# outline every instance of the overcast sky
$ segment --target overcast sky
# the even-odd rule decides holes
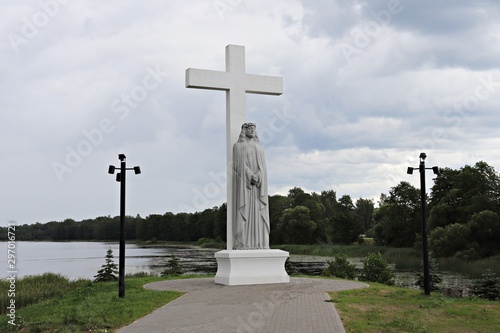
[[[433,0],[305,1],[280,0],[270,1],[206,0],[174,1],[74,1],[50,0],[30,1],[4,0],[0,13],[0,226],[15,220],[18,224],[119,215],[119,184],[107,172],[108,164],[119,166],[118,153],[127,155],[127,166],[140,165],[142,175],[127,174],[127,215],[142,215],[200,211],[222,204],[226,199],[225,92],[185,88],[185,69],[190,68],[225,70],[225,47],[229,44],[246,46],[246,73],[284,77],[284,92],[281,96],[247,95],[247,120],[255,123],[266,152],[270,194],[285,194],[296,185],[308,192],[334,189],[339,197],[347,193],[354,199],[377,198],[404,179],[419,187],[419,176],[406,174],[407,166],[417,166],[420,152],[427,152],[427,165],[456,168],[482,160],[500,169],[500,5],[498,1]],[[429,171],[427,186],[433,185]]]

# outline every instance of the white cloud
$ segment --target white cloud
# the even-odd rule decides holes
[[[282,96],[247,95],[248,119],[256,122],[269,159],[270,193],[285,193],[295,185],[309,191],[333,190],[354,197],[375,198],[402,180],[419,182],[404,174],[408,164],[416,163],[419,152],[426,150],[429,163],[456,168],[483,160],[499,168],[497,111],[500,104],[499,24],[496,19],[500,7],[496,2],[400,1],[401,9],[392,12],[387,23],[379,20],[390,8],[387,1],[345,3],[340,1],[270,1],[198,1],[103,2],[99,1],[69,2],[50,15],[30,36],[22,36],[35,16],[44,11],[39,2],[6,2],[0,14],[0,71],[1,190],[0,224],[12,220],[23,223],[118,214],[118,190],[112,176],[105,173],[109,164],[118,164],[117,153],[126,153],[129,163],[141,165],[144,174],[130,177],[127,213],[145,215],[187,208],[200,210],[221,204],[225,199],[223,176],[225,168],[225,93],[184,88],[184,73],[187,67],[224,70],[224,47],[228,44],[246,45],[246,72],[284,76],[285,91]],[[52,163],[66,163],[71,150],[77,151],[88,148],[59,181]],[[141,98],[144,77],[155,67],[165,74],[160,83]],[[348,60],[340,49],[343,42],[358,47],[355,55]],[[15,33],[25,39],[14,48],[8,37]],[[128,104],[125,99],[135,93],[137,98]]]

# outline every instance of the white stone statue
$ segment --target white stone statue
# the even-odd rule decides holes
[[[258,139],[255,123],[244,123],[241,128],[241,132],[238,141],[234,144],[233,149],[233,216],[232,220],[233,226],[233,248],[241,250],[258,249],[269,249],[269,237],[270,227],[268,201],[267,178],[264,150]]]

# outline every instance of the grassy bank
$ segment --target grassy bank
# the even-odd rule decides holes
[[[127,277],[126,282],[126,298],[118,298],[118,287],[116,282],[102,283],[94,283],[88,280],[81,280],[72,282],[61,276],[51,277],[45,275],[21,279],[16,286],[21,286],[21,282],[30,287],[26,291],[31,290],[31,296],[35,302],[22,308],[17,307],[15,321],[18,326],[14,327],[8,323],[9,318],[3,315],[0,321],[0,332],[110,332],[131,323],[183,294],[181,292],[153,291],[142,288],[144,284],[167,279],[158,277]],[[479,332],[495,332],[500,323],[500,302],[485,301],[474,299],[445,298],[436,292],[429,297],[425,297],[418,291],[372,283],[369,288],[329,293],[338,310],[347,332]],[[64,289],[63,293],[54,291],[51,295],[41,292],[51,289],[55,289],[53,281],[58,281]],[[46,295],[36,300],[38,293]],[[194,276],[183,276],[178,278],[188,278]]]
[[[59,274],[50,273],[46,273],[42,275],[32,276],[27,276],[14,282],[16,283],[11,288],[11,282],[6,279],[0,280],[0,314],[2,315],[6,314],[7,308],[10,301],[9,290],[15,293],[16,308],[21,308],[42,301],[62,295],[70,291],[91,283],[89,280],[82,280],[70,281],[65,277]]]
[[[126,298],[118,298],[118,282],[95,283],[88,281],[80,281],[77,285],[68,281],[64,282],[73,286],[61,293],[41,298],[35,303],[22,308],[16,307],[15,323],[19,326],[15,327],[8,323],[11,318],[3,315],[0,324],[0,332],[109,332],[117,328],[127,325],[151,312],[155,309],[179,297],[183,293],[164,291],[153,291],[144,289],[143,284],[166,279],[157,277],[149,277],[145,278],[130,278],[126,280]],[[35,289],[43,290],[52,288],[50,283],[45,286],[42,279],[38,279],[29,289],[33,291],[33,297],[36,297]],[[28,283],[22,279],[18,281],[20,289],[21,283]]]
[[[475,299],[447,298],[443,297],[439,294],[433,294],[428,298],[419,291],[377,284],[371,284],[370,288],[329,293],[335,305],[345,326],[346,332],[351,333],[392,332],[439,333],[452,332],[456,333],[465,332],[487,333],[497,332],[500,325],[500,302],[487,301]]]

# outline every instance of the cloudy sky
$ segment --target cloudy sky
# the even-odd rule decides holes
[[[307,191],[335,190],[338,195],[376,199],[404,179],[418,186],[418,175],[408,176],[405,168],[418,165],[418,154],[427,152],[427,165],[456,168],[482,160],[500,170],[500,6],[498,1],[433,0],[307,1],[280,0],[272,1],[212,0],[168,1],[84,1],[50,0],[29,1],[3,0],[0,18],[0,226],[15,220],[18,224],[119,215],[119,185],[107,172],[108,164],[119,165],[118,153],[127,155],[127,166],[140,165],[142,175],[127,174],[127,214],[144,216],[168,212],[199,211],[219,205],[225,201],[225,92],[185,88],[185,69],[190,68],[225,70],[225,47],[229,44],[246,46],[246,73],[284,77],[284,92],[281,96],[247,95],[247,120],[255,122],[266,151],[270,194],[285,194],[295,185]]]

